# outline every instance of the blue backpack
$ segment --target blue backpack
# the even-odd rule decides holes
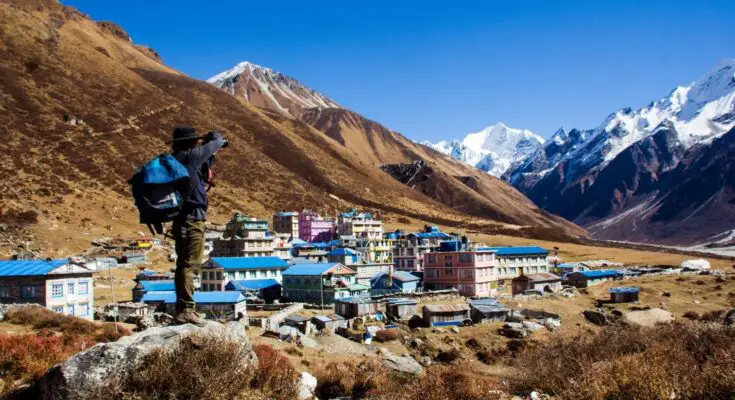
[[[163,154],[153,159],[138,169],[128,182],[131,186],[133,197],[140,214],[140,223],[146,224],[153,235],[163,233],[163,223],[171,221],[177,217],[181,212],[189,190],[189,176],[187,168],[170,154]]]

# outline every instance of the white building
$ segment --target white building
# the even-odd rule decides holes
[[[340,213],[337,220],[338,232],[340,236],[354,236],[358,238],[381,239],[383,236],[384,227],[382,221],[373,218],[372,213],[359,213],[354,209],[345,213]]]

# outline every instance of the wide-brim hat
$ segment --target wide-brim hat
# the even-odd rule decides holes
[[[178,142],[199,140],[203,138],[203,136],[197,135],[196,131],[193,127],[186,125],[182,125],[174,128],[171,140],[166,143],[171,143]]]

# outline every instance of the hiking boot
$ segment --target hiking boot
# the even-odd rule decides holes
[[[177,324],[185,324],[189,323],[197,326],[202,327],[206,326],[206,321],[200,317],[197,313],[192,310],[186,310],[177,314],[173,321]]]

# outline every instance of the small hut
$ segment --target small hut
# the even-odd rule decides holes
[[[466,304],[448,304],[446,305],[427,305],[423,307],[423,312],[422,312],[424,323],[428,326],[439,326],[462,325],[465,321],[470,320],[470,307]]]
[[[610,301],[613,303],[625,303],[636,302],[639,300],[639,296],[640,290],[636,287],[618,287],[609,289],[610,297]]]
[[[345,318],[349,319],[361,316],[365,316],[376,315],[380,313],[380,301],[365,297],[350,297],[348,298],[336,299],[334,305],[336,314],[343,316]]]
[[[400,298],[390,298],[386,300],[386,314],[387,316],[397,320],[407,320],[417,314],[417,303],[415,300]]]
[[[328,315],[319,315],[312,317],[311,321],[317,329],[322,330],[326,330],[331,332],[335,332],[339,328],[347,328],[347,321],[342,316],[335,314]]]

